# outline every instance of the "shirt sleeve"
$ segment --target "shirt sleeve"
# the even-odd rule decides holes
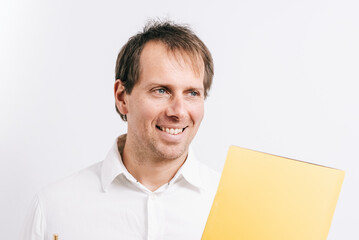
[[[25,225],[22,236],[21,235],[21,240],[44,240],[45,220],[45,219],[41,203],[41,201],[38,195],[36,195],[29,210],[26,218]]]

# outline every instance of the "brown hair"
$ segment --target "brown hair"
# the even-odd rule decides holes
[[[204,89],[204,96],[206,97],[211,86],[214,72],[213,62],[212,57],[210,52],[203,42],[198,38],[188,26],[176,24],[170,21],[149,21],[142,31],[130,38],[127,43],[123,46],[118,55],[116,63],[115,75],[116,79],[120,79],[125,89],[126,93],[130,94],[138,80],[140,72],[140,59],[141,53],[146,43],[150,41],[158,41],[164,44],[170,52],[180,51],[184,51],[191,59],[193,65],[198,64],[198,59],[202,59],[204,66],[204,77],[203,81]],[[116,106],[116,111],[120,114],[122,119],[126,121],[126,116],[120,113]]]

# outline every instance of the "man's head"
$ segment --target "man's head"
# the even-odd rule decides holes
[[[204,100],[211,85],[213,74],[213,65],[211,56],[208,50],[199,38],[194,35],[188,28],[171,23],[153,23],[147,26],[144,32],[132,37],[119,54],[116,70],[116,79],[114,90],[117,110],[121,115],[122,119],[128,122],[127,127],[127,136],[125,148],[137,155],[139,159],[151,159],[155,161],[185,159],[189,145],[196,134],[204,115]]]
[[[116,79],[121,81],[127,94],[130,94],[138,81],[141,73],[141,68],[140,59],[143,48],[149,42],[160,42],[166,47],[169,52],[174,53],[184,53],[190,58],[193,69],[204,71],[203,85],[204,87],[204,98],[208,95],[209,90],[211,86],[214,72],[213,67],[213,62],[211,54],[203,42],[193,33],[189,27],[172,23],[173,22],[154,22],[156,21],[147,23],[143,31],[130,38],[126,44],[122,48],[118,56],[116,64]],[[116,110],[120,114],[122,119],[126,121],[126,117],[116,106]]]

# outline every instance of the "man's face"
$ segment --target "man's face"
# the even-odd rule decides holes
[[[202,120],[204,113],[204,98],[203,77],[204,79],[203,66],[198,72],[194,71],[191,61],[186,54],[178,52],[174,54],[168,51],[166,47],[161,43],[157,42],[149,42],[145,46],[141,54],[140,61],[141,70],[139,80],[132,90],[131,94],[125,94],[124,98],[128,125],[127,141],[135,145],[136,149],[141,152],[143,156],[153,157],[158,160],[166,160],[177,159],[187,155],[189,145],[196,134]]]

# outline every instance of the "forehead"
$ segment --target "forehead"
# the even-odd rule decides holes
[[[167,46],[167,45],[160,41],[148,41],[145,45],[141,53],[140,58],[140,76],[145,67],[156,67],[156,65],[164,64],[169,61],[172,63],[172,67],[177,68],[183,68],[190,67],[190,68],[196,77],[204,77],[204,63],[202,58],[199,53],[196,52],[186,51],[178,47],[176,48]]]

